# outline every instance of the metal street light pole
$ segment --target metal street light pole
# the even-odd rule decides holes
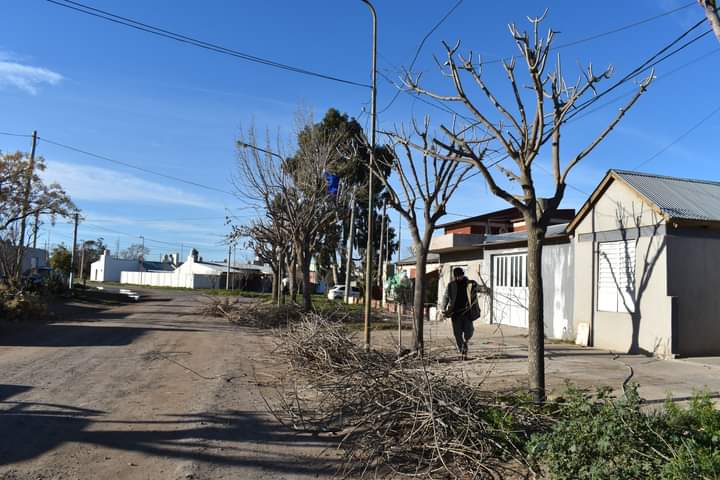
[[[253,145],[238,141],[237,145],[242,148],[248,148],[262,152],[276,157],[282,161],[284,164],[286,161],[286,159],[277,153]]]
[[[374,218],[373,203],[373,178],[372,169],[374,162],[376,138],[376,75],[377,71],[376,67],[377,45],[377,21],[376,12],[369,0],[361,0],[370,10],[372,17],[373,31],[372,54],[371,110],[371,128],[368,189],[368,217],[365,276],[364,328],[365,348],[368,352],[370,348],[371,306],[371,301],[372,297],[371,292],[372,284],[371,279],[373,250],[373,222]]]

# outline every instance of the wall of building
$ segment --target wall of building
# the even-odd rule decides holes
[[[102,254],[100,259],[91,264],[90,275],[90,280],[95,281],[112,281],[117,282],[121,281],[121,272],[125,271],[132,272],[138,272],[140,269],[140,263],[136,260],[130,260],[114,258],[108,254]]]
[[[573,320],[575,292],[575,266],[574,262],[575,252],[572,242],[562,244],[548,245],[543,248],[542,265],[544,304],[544,327],[545,335],[552,338],[568,340],[574,338]]]
[[[153,286],[162,287],[187,288],[220,288],[225,286],[224,282],[224,278],[218,275],[184,274],[176,272],[132,272],[122,271],[120,282],[124,284]]]
[[[720,284],[720,270],[717,265],[720,258],[720,232],[707,232],[697,229],[689,229],[667,236],[668,294],[675,299],[676,328],[676,345],[678,355],[720,355],[720,296],[717,289]]]
[[[36,248],[26,247],[23,252],[21,271],[23,273],[36,269],[48,267],[49,254],[47,250]]]
[[[544,320],[544,332],[546,337],[560,339],[568,339],[573,338],[574,291],[575,287],[574,277],[575,273],[574,256],[574,249],[572,243],[553,244],[544,246],[543,250],[541,270],[542,270],[544,300],[543,304]],[[482,265],[482,275],[488,286],[492,288],[492,258],[497,255],[518,254],[528,252],[526,247],[518,248],[494,249],[485,251],[485,260]],[[491,321],[492,303],[487,307],[488,315],[487,320]]]
[[[475,281],[480,285],[489,285],[489,277],[485,278],[482,276],[484,255],[482,249],[476,249],[457,252],[440,253],[438,291],[438,302],[442,308],[442,303],[448,284],[453,280],[452,271],[455,267],[462,267],[467,278]],[[486,323],[490,323],[490,301],[488,296],[483,294],[480,299],[481,316],[479,321]]]
[[[672,301],[667,292],[667,246],[663,221],[638,194],[620,182],[612,182],[605,193],[599,198],[594,207],[580,223],[575,232],[575,295],[574,324],[576,330],[578,323],[586,323],[591,326],[591,341],[594,346],[627,353],[634,349],[663,356],[670,355],[672,343]],[[616,241],[623,240],[635,243],[635,270],[632,291],[628,293],[633,305],[630,312],[614,312],[600,311],[597,307],[598,243],[602,241]]]

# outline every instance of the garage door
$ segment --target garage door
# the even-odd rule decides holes
[[[497,255],[493,256],[493,322],[508,325],[526,328],[528,324],[527,305],[528,292],[527,285],[527,253],[519,254]]]

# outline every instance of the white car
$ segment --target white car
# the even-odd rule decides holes
[[[336,285],[329,290],[327,296],[329,300],[343,300],[345,295],[345,285]],[[353,298],[360,298],[360,292],[359,288],[355,287],[351,287],[350,291],[349,296]]]

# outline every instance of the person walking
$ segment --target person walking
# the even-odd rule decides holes
[[[458,350],[463,360],[467,358],[468,341],[472,338],[474,332],[473,321],[480,316],[480,309],[478,303],[478,289],[477,282],[467,279],[462,268],[456,267],[453,271],[454,280],[449,283],[445,291],[443,302],[443,308],[444,316],[452,319],[453,332]]]

